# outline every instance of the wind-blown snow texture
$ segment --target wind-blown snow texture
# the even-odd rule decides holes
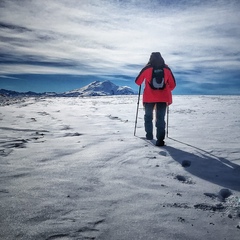
[[[104,97],[69,98],[24,98],[14,103],[10,100],[0,107],[0,169],[1,173],[0,190],[0,239],[29,239],[34,240],[39,239],[50,240],[83,239],[116,240],[183,239],[196,240],[205,239],[238,240],[240,233],[240,160],[239,156],[240,128],[239,110],[240,96],[174,96],[174,104],[170,106],[169,125],[169,136],[166,140],[167,146],[161,148],[153,146],[154,142],[144,140],[143,116],[144,112],[140,105],[136,137],[133,136],[137,100],[137,96],[106,96]]]

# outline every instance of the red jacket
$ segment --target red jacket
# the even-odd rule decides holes
[[[176,84],[175,79],[171,70],[167,65],[165,65],[164,70],[164,74],[165,88],[161,90],[155,90],[151,88],[149,84],[151,80],[152,76],[152,70],[153,70],[152,66],[148,65],[147,66],[143,68],[137,77],[135,81],[136,85],[141,85],[145,79],[145,86],[143,94],[143,103],[160,102],[166,102],[169,106],[172,102],[172,95],[171,91],[176,87]]]

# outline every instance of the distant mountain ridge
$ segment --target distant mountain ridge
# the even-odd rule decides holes
[[[99,82],[101,81],[95,81],[81,88],[66,92],[62,93],[48,92],[41,93],[31,92],[33,91],[25,92],[20,92],[2,89],[0,89],[0,93],[2,96],[15,97],[37,97],[45,96],[68,97],[89,96],[97,96],[118,95],[132,95],[136,94],[133,89],[127,86],[118,86],[113,83],[109,81]]]
[[[96,96],[115,95],[132,95],[136,93],[129,87],[127,86],[120,87],[122,86],[118,86],[109,81],[99,82],[101,81],[95,81],[84,87],[64,93],[67,96]]]

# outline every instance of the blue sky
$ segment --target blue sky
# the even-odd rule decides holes
[[[240,94],[240,1],[236,0],[171,0],[90,0],[43,0],[39,1],[23,0],[0,0],[0,88],[19,91],[33,91],[40,92],[49,91],[62,92],[79,88],[95,80],[109,80],[118,85],[127,85],[137,90],[134,80],[143,66],[147,63],[151,52],[159,50],[174,74],[177,82],[177,87],[173,94]]]

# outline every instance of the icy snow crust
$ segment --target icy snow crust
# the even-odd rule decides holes
[[[239,116],[240,96],[174,96],[174,104],[170,107],[169,122],[169,136],[166,140],[167,146],[160,148],[154,146],[154,141],[146,141],[143,125],[144,109],[140,103],[136,137],[133,136],[137,101],[137,96],[106,96],[104,97],[68,98],[26,98],[13,102],[4,98],[0,107],[0,170],[1,174],[0,189],[0,239],[60,240],[77,239],[122,240],[178,239],[182,240],[219,239],[238,240],[240,235],[240,120]]]

